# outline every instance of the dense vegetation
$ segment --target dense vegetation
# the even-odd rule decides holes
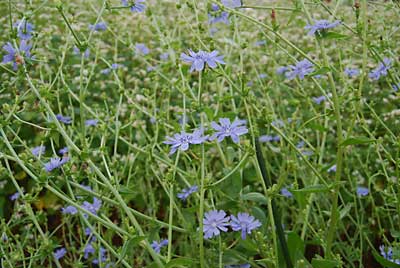
[[[2,0],[0,4],[0,54],[0,267],[243,267],[400,267],[400,200],[399,77],[400,5],[398,1],[355,1],[184,0],[180,1],[128,0],[51,1],[45,0]]]

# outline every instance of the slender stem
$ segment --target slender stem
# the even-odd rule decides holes
[[[85,53],[81,52],[81,59],[80,74],[79,93],[79,110],[80,114],[81,132],[81,142],[84,149],[87,149],[86,138],[85,116],[84,101],[85,103],[85,89],[83,85],[84,62],[84,54]]]
[[[170,198],[169,209],[169,218],[168,237],[168,250],[167,261],[168,263],[171,259],[172,253],[172,230],[173,218],[174,202],[173,204],[174,192],[173,188],[174,186],[172,182],[170,185],[169,198]]]
[[[223,253],[222,246],[222,241],[221,236],[217,237],[219,238],[219,268],[222,268],[223,267],[222,262]]]
[[[73,29],[69,21],[66,17],[63,10],[63,9],[61,5],[57,7],[58,11],[59,11],[68,27],[75,39],[80,50],[82,48],[82,44],[80,40]]]
[[[200,193],[200,197],[199,214],[198,218],[199,222],[199,229],[198,233],[199,237],[199,248],[200,266],[201,268],[205,268],[204,254],[203,233],[203,226],[204,204],[204,199],[205,191],[204,187],[205,173],[205,158],[204,143],[202,143],[201,146],[201,174]],[[203,126],[203,115],[201,115],[201,122]]]
[[[282,250],[283,255],[287,266],[287,268],[292,268],[293,266],[290,257],[288,248],[282,226],[281,221],[280,213],[275,203],[275,199],[269,198],[271,204],[271,208],[272,214],[275,224],[276,231],[279,239]],[[258,165],[261,171],[262,176],[268,188],[272,187],[272,183],[270,179],[267,175],[266,166],[265,162],[258,139],[257,137],[255,140],[256,154]]]
[[[297,10],[296,8],[282,7],[263,6],[253,6],[247,5],[245,6],[241,6],[241,8],[245,8],[258,9],[275,10],[291,11],[295,11]]]

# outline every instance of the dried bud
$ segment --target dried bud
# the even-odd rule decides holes
[[[276,20],[276,14],[275,9],[272,9],[271,14],[271,19],[274,23]]]

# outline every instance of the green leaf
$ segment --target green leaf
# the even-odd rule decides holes
[[[322,132],[327,132],[328,130],[329,129],[320,124],[313,122],[307,125],[312,129],[315,130]]]
[[[344,208],[340,210],[340,219],[342,219],[348,214],[352,207],[352,204],[350,203],[348,204],[344,207]]]
[[[314,259],[316,258],[312,259],[312,267],[315,268],[334,268],[339,266],[339,264],[338,262],[334,260],[322,259]]]
[[[323,38],[328,39],[347,39],[350,37],[346,35],[344,35],[336,32],[328,31],[330,32],[325,32],[322,36]]]
[[[136,236],[132,238],[131,238],[126,241],[125,242],[122,248],[119,259],[117,262],[117,264],[125,257],[128,252],[129,251],[133,250],[134,247],[138,244],[145,239],[146,239],[146,236]]]
[[[248,193],[241,196],[242,200],[247,200],[257,202],[255,203],[267,204],[267,200],[265,196],[263,194],[256,192],[250,192],[252,193]]]
[[[400,265],[398,264],[396,264],[386,259],[380,255],[374,250],[372,250],[372,253],[374,257],[379,263],[385,267],[394,268],[400,268]]]
[[[287,242],[290,256],[293,262],[294,263],[295,263],[299,260],[304,258],[305,245],[301,238],[294,232],[289,232],[287,237]]]
[[[325,74],[331,71],[332,70],[328,67],[321,67],[321,68],[314,72],[309,75],[312,76]]]
[[[195,267],[193,259],[185,258],[181,257],[183,258],[177,258],[173,259],[166,264],[165,268],[178,267]]]
[[[290,190],[291,192],[296,193],[313,193],[328,192],[331,188],[333,186],[327,186],[319,184],[316,185],[308,186],[304,188],[295,190],[293,189]]]
[[[390,231],[391,235],[395,238],[400,238],[400,231],[399,231],[392,229]]]
[[[137,194],[138,193],[128,187],[124,186],[120,186],[118,190],[120,191],[118,192],[122,195],[129,196],[136,196]]]
[[[372,143],[377,140],[373,139],[371,139],[367,137],[359,136],[361,137],[351,137],[343,141],[340,145],[343,146],[354,145],[361,144],[365,144]]]
[[[255,206],[250,210],[252,210],[252,214],[256,219],[260,220],[263,225],[267,224],[267,219],[265,213],[266,212],[259,207]]]

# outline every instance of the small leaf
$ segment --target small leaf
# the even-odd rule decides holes
[[[267,200],[265,196],[263,194],[256,192],[250,192],[252,193],[248,193],[241,196],[242,200],[247,200],[257,202],[255,203],[267,204]]]
[[[331,71],[332,70],[328,67],[321,67],[321,68],[314,72],[309,75],[312,76],[313,76],[325,74]]]
[[[314,259],[316,258],[312,259],[312,267],[315,268],[334,268],[339,266],[339,264],[338,262],[334,260],[322,259]]]
[[[340,210],[340,219],[344,218],[349,212],[351,210],[352,206],[352,204],[350,203],[348,204],[347,204],[344,208]]]
[[[252,214],[256,219],[260,220],[263,225],[267,224],[267,219],[265,213],[265,211],[260,208],[256,206],[252,207]]]
[[[398,231],[393,229],[389,231],[391,232],[391,235],[395,238],[400,238],[400,231]]]
[[[119,261],[118,259],[117,264],[125,257],[129,250],[133,250],[134,245],[135,246],[145,239],[146,239],[146,236],[136,236],[132,238],[131,238],[126,241],[125,242],[123,246],[121,251]]]
[[[195,267],[193,259],[185,258],[175,258],[177,259],[173,259],[166,264],[165,268],[178,267]]]
[[[122,195],[130,195],[134,196],[137,195],[137,192],[136,192],[128,187],[124,186],[120,186],[119,189],[119,193]]]
[[[307,125],[312,129],[315,130],[322,132],[327,132],[328,130],[327,128],[320,124],[314,123],[314,122]]]
[[[295,190],[293,189],[291,189],[291,192],[296,193],[313,193],[328,192],[330,190],[331,186],[329,187],[324,185],[318,184],[316,185],[308,186],[304,188]]]
[[[325,33],[322,36],[323,38],[328,39],[346,39],[350,37],[346,35],[345,35],[335,32],[330,31]]]
[[[341,143],[341,146],[355,145],[360,144],[365,144],[372,143],[376,140],[375,139],[371,139],[367,137],[359,136],[361,137],[351,137],[345,140]]]

